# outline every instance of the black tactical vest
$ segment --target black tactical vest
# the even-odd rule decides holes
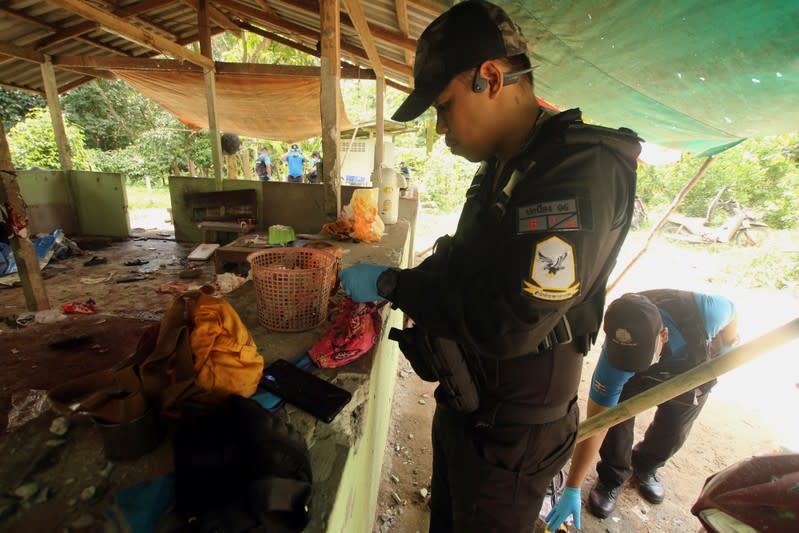
[[[686,342],[687,358],[683,360],[675,360],[668,345],[664,346],[659,361],[642,374],[664,376],[664,374],[677,375],[710,359],[710,347],[707,337],[706,327],[695,301],[693,292],[671,289],[646,290],[640,293],[648,298],[659,308],[667,312]]]

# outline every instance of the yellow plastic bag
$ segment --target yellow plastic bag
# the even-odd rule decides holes
[[[384,234],[385,227],[383,222],[378,213],[378,202],[379,188],[372,188],[370,189],[359,189],[355,190],[351,200],[345,211],[350,219],[353,227],[350,236],[355,239],[365,242],[378,242]]]

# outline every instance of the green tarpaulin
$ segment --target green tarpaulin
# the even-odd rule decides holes
[[[764,1],[740,0],[669,0],[577,1],[545,0],[523,1],[496,0],[521,27],[532,44],[532,63],[541,65],[535,70],[537,95],[561,108],[580,107],[589,120],[608,126],[630,127],[651,143],[710,156],[736,144],[746,137],[799,130],[799,0]]]

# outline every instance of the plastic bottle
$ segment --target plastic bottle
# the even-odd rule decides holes
[[[395,224],[398,219],[399,195],[399,177],[396,171],[388,167],[382,167],[380,170],[380,180],[378,204],[378,213],[385,224]]]

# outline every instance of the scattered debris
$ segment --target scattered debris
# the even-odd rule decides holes
[[[124,262],[124,266],[139,266],[144,265],[149,263],[149,261],[141,258],[136,258],[138,259],[131,260]]]
[[[61,309],[67,314],[96,314],[97,310],[96,302],[90,298],[83,303],[78,302],[64,303],[61,304]]]
[[[12,394],[11,399],[11,407],[8,415],[7,430],[11,431],[31,420],[35,419],[50,408],[46,390],[35,389],[31,389],[27,391],[19,391]]]
[[[419,492],[420,496],[421,494],[422,499],[426,499],[429,493],[428,489],[426,488],[421,488]]]
[[[99,256],[93,256],[92,258],[85,262],[84,261],[84,266],[94,266],[107,263],[107,259],[105,257]]]
[[[82,277],[78,280],[84,284],[98,284],[106,282],[111,280],[114,276],[116,272],[109,272],[107,276],[103,277]]]
[[[107,478],[110,474],[114,467],[114,465],[112,462],[108,462],[102,471],[100,471],[100,476]]]
[[[391,495],[396,504],[401,505],[403,504],[403,502],[402,498],[398,495],[396,491],[392,491]]]
[[[411,433],[412,434],[408,434],[408,439],[412,440],[414,439],[414,435]]]
[[[390,477],[391,481],[395,483],[399,483],[399,477],[393,474]]]
[[[68,432],[70,424],[66,417],[61,416],[54,419],[51,423],[50,428],[50,432],[56,435],[61,436],[65,435]]]
[[[421,405],[425,405],[426,403],[427,402],[423,399],[419,399],[418,402]]]
[[[136,273],[129,273],[121,276],[116,279],[116,283],[126,283],[139,281],[149,279],[147,275]]]
[[[95,520],[93,516],[89,514],[84,514],[70,524],[71,528],[79,530],[88,528],[93,525]]]
[[[189,268],[182,270],[179,274],[179,278],[184,279],[194,279],[199,278],[202,274],[202,269],[198,268]]]
[[[66,439],[50,439],[45,442],[46,447],[55,448],[63,445],[67,442]]]
[[[14,494],[16,496],[24,501],[30,499],[38,493],[40,487],[38,483],[34,482],[30,482],[22,485],[15,489]]]
[[[89,486],[82,491],[80,495],[80,499],[83,501],[87,501],[92,499],[95,496],[96,492],[96,487],[94,486]]]

